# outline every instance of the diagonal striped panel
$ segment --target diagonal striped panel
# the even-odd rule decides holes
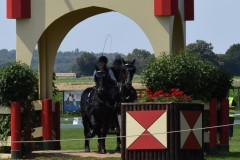
[[[194,130],[193,132],[195,135],[199,144],[200,144],[200,148],[202,148],[202,144],[203,138],[202,139],[203,130]],[[202,123],[203,125],[202,118],[202,114],[200,114],[198,120],[197,120],[195,125],[194,128],[202,128]]]
[[[167,145],[167,114],[166,110],[156,110],[152,111],[130,111],[126,113],[126,147],[128,150],[137,149],[166,149]],[[142,122],[143,124],[140,123]]]
[[[183,111],[181,112],[186,119],[188,124],[189,124],[190,128],[193,128],[196,123],[196,120],[197,122],[199,115],[200,117],[201,112],[199,111]]]
[[[180,137],[181,143],[181,148],[183,148],[183,146],[186,141],[186,140],[188,137],[190,133],[190,131],[185,131],[185,130],[189,130],[190,128],[188,123],[184,117],[181,111],[180,114],[180,130],[183,130],[181,133],[181,139]]]
[[[180,114],[180,129],[183,130],[188,130],[190,131],[185,131],[181,132],[181,149],[201,149],[202,147],[202,130],[197,130],[191,131],[189,130],[191,129],[202,128],[202,115],[201,111],[181,111]]]
[[[128,115],[129,114],[137,121],[146,129],[150,127],[164,112],[164,110],[152,110],[150,111],[128,111]]]
[[[126,148],[128,148],[139,136],[140,135],[145,131],[145,128],[142,127],[130,114],[126,113]]]
[[[164,145],[166,149],[167,147],[167,111],[166,111],[162,114],[163,115],[159,117],[148,129],[148,130],[159,142],[163,144],[163,147]]]
[[[156,139],[153,135],[146,130],[143,134],[136,139],[128,148],[128,150],[132,150],[149,149],[165,149],[166,147],[157,140]]]

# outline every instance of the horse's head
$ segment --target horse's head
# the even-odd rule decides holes
[[[132,86],[132,81],[134,74],[136,70],[135,65],[134,67],[135,59],[132,61],[126,61],[122,59],[122,61],[124,65],[123,72],[122,71],[123,75],[123,82],[124,80],[123,84],[128,88],[131,88]]]
[[[96,70],[96,73],[94,78],[95,80],[96,86],[96,90],[98,95],[104,95],[106,93],[107,89],[108,79],[108,75],[106,71],[100,68],[100,69],[95,66]]]

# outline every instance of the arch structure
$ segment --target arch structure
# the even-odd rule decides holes
[[[144,31],[150,42],[154,51],[155,56],[159,56],[162,52],[170,53],[175,50],[179,50],[184,48],[186,43],[186,20],[194,20],[194,0],[7,0],[7,18],[16,19],[16,60],[30,65],[32,60],[33,51],[37,45],[38,46],[39,60],[39,86],[40,98],[52,98],[52,76],[56,54],[59,47],[64,38],[73,27],[86,19],[99,14],[109,12],[118,12],[128,17],[133,21]]]

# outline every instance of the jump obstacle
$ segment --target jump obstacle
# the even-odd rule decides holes
[[[60,102],[55,102],[53,108],[51,99],[45,99],[41,100],[37,100],[32,102],[35,112],[39,114],[41,121],[41,126],[35,128],[31,128],[31,124],[29,122],[28,127],[26,139],[22,142],[22,136],[21,131],[22,133],[21,123],[22,119],[21,108],[21,102],[11,102],[11,108],[3,107],[0,108],[0,114],[11,114],[11,134],[5,142],[1,142],[0,146],[11,146],[11,155],[7,154],[1,154],[1,158],[7,158],[12,157],[10,158],[17,159],[22,158],[24,152],[30,154],[32,150],[31,146],[35,139],[39,139],[43,141],[42,150],[60,150],[60,141],[51,142],[54,140],[60,140]],[[27,145],[27,148],[23,149],[23,143],[25,148]],[[28,122],[33,121],[30,119],[28,119]],[[32,115],[27,115],[30,117]]]
[[[201,130],[202,138],[200,141],[201,144],[199,150],[197,158],[201,158],[201,153],[206,152],[209,154],[213,154],[220,150],[221,151],[229,151],[228,121],[228,100],[226,99],[219,101],[212,99],[209,103],[195,102],[193,107],[191,106],[187,108],[190,111],[201,111],[202,115],[202,128],[206,129]],[[39,139],[40,138],[43,142],[42,150],[61,150],[60,141],[60,106],[59,102],[54,103],[54,111],[52,111],[52,100],[48,99],[33,101],[32,103],[36,112],[40,112],[41,118],[41,126],[33,129],[34,133],[29,125],[29,136],[24,141],[32,143],[25,143],[28,144],[34,143],[35,138]],[[157,157],[161,155],[163,159],[167,159],[171,160],[172,156],[174,160],[176,155],[184,155],[185,157],[192,156],[187,153],[195,148],[190,145],[185,152],[179,152],[172,153],[173,149],[166,148],[163,150],[146,150],[146,148],[130,149],[126,145],[126,138],[130,135],[126,133],[126,129],[129,124],[126,118],[126,113],[129,111],[148,111],[152,109],[158,112],[158,110],[165,110],[171,108],[171,105],[162,103],[161,105],[152,103],[150,107],[145,104],[131,103],[127,104],[122,104],[123,112],[122,121],[123,131],[122,130],[123,140],[125,139],[125,143],[122,143],[122,158],[126,160],[131,159],[144,159],[145,155]],[[21,132],[21,104],[18,102],[11,102],[11,110],[1,107],[0,114],[11,114],[11,135],[6,141],[1,143],[1,146],[11,146],[11,155],[6,155],[2,154],[1,158],[10,157],[14,159],[20,158],[23,154],[22,143],[16,143],[22,141]],[[181,120],[172,121],[170,117],[175,117],[180,113],[179,110],[172,110],[169,119],[171,122],[172,129],[166,131],[174,131],[179,132],[177,138],[183,128],[180,127],[174,128]],[[168,146],[175,145],[179,146],[181,142],[176,140],[175,135],[170,137],[165,140],[175,139],[175,140],[167,142]],[[203,110],[199,106],[200,104],[204,105]],[[160,129],[165,122],[159,124]],[[149,116],[141,113],[144,118]],[[173,106],[172,108],[177,108],[177,106]],[[167,157],[171,154],[175,154],[169,157]],[[177,151],[178,147],[173,150]],[[31,146],[29,152],[31,153]],[[54,118],[54,124],[52,123]]]

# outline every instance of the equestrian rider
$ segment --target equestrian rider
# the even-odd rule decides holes
[[[100,56],[98,60],[98,66],[100,71],[106,71],[106,73],[108,73],[109,78],[110,76],[107,88],[107,100],[109,100],[105,102],[105,104],[106,106],[112,108],[112,110],[115,102],[116,92],[117,92],[115,88],[116,88],[114,84],[115,84],[116,80],[116,79],[112,70],[108,69],[107,66],[108,60],[106,56]],[[95,114],[95,108],[93,107],[88,108],[92,110],[89,111],[90,116],[90,120],[92,124],[93,128],[93,129],[88,135],[89,138],[91,138],[95,136],[97,128],[97,123],[95,119],[94,112]],[[97,71],[95,70],[94,69],[93,78],[95,82],[95,76]],[[93,105],[94,107],[94,104]]]

